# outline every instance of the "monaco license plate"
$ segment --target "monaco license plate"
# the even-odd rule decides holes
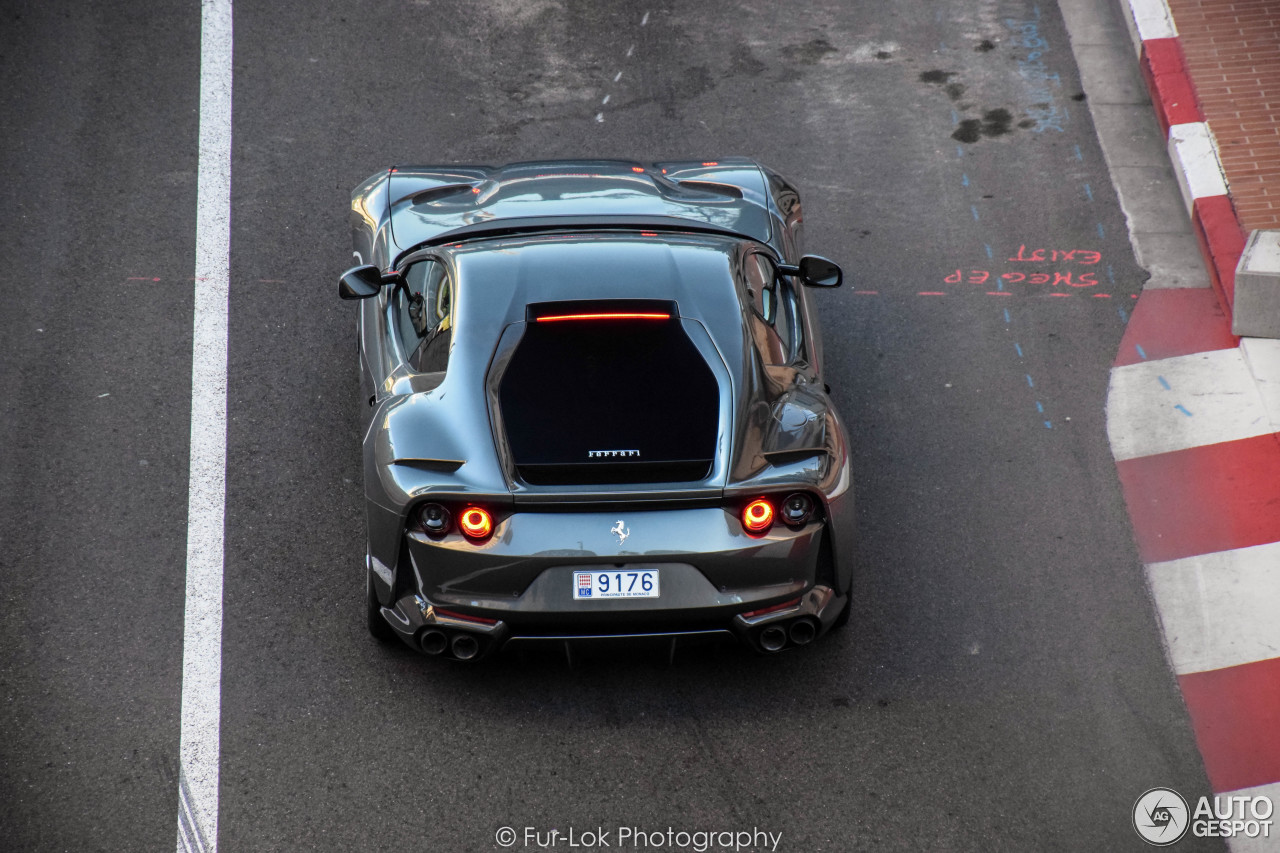
[[[574,572],[573,577],[573,599],[580,600],[629,598],[659,598],[659,573],[657,569],[634,570],[615,569],[608,571]]]

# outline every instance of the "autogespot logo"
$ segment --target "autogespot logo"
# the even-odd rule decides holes
[[[1171,789],[1158,787],[1148,790],[1135,803],[1133,813],[1133,825],[1144,841],[1156,846],[1168,846],[1180,840],[1188,831],[1189,819],[1187,804],[1183,797]]]

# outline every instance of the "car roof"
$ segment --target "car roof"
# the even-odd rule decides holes
[[[486,314],[501,315],[503,324],[522,321],[527,304],[580,300],[635,299],[676,301],[683,316],[702,318],[705,314],[739,316],[740,297],[733,273],[736,256],[743,250],[744,239],[710,234],[588,231],[508,237],[454,244],[444,249],[458,270],[460,289],[483,293]]]

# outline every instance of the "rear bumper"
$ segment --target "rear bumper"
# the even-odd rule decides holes
[[[400,595],[415,592],[440,605],[475,609],[490,617],[535,620],[544,613],[559,621],[580,614],[605,612],[613,618],[644,610],[683,611],[741,605],[798,594],[818,581],[815,572],[826,523],[815,520],[796,530],[778,523],[762,536],[746,534],[736,514],[719,506],[626,512],[517,512],[497,520],[491,537],[477,545],[454,532],[438,540],[412,530],[405,535],[413,578],[399,578]],[[639,568],[660,568],[664,590],[660,600],[633,599],[619,602],[574,602],[570,574],[575,571]]]
[[[829,629],[848,602],[826,518],[794,528],[776,522],[764,535],[748,535],[736,514],[721,507],[620,512],[517,512],[497,519],[491,537],[478,544],[454,534],[434,539],[421,532],[408,532],[396,570],[374,573],[384,617],[408,645],[432,655],[478,658],[506,648],[632,640],[675,644],[710,638],[736,639],[759,651],[772,652],[809,643]],[[574,599],[575,572],[623,572],[642,569],[658,570],[660,597],[617,599]],[[454,655],[453,642],[459,635],[477,642],[463,641],[462,655]],[[758,610],[787,605],[763,614]]]
[[[790,606],[748,618],[739,603],[737,612],[721,611],[714,621],[690,621],[682,628],[681,620],[664,611],[655,614],[660,628],[646,631],[644,619],[614,626],[612,630],[602,630],[603,623],[590,622],[578,630],[565,630],[566,622],[561,618],[558,629],[515,623],[501,619],[484,621],[448,612],[419,595],[405,596],[392,607],[382,607],[382,615],[407,645],[429,655],[464,660],[477,660],[504,650],[543,647],[563,648],[572,658],[572,648],[613,643],[656,643],[670,647],[672,654],[678,645],[736,640],[759,652],[771,653],[806,645],[830,629],[848,600],[826,585],[815,585],[799,594]]]

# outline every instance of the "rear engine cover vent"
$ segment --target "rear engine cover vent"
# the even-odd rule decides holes
[[[719,407],[717,379],[683,330],[675,302],[650,300],[593,300],[534,304],[527,307],[527,328],[509,363],[499,388],[501,413],[519,477],[534,485],[680,482],[697,481],[708,475],[715,454]]]

